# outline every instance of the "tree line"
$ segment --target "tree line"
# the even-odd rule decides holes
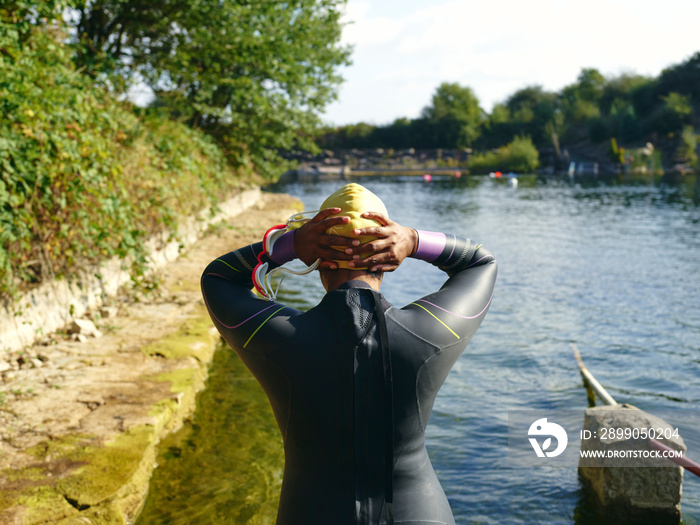
[[[623,145],[635,147],[649,142],[665,149],[670,161],[681,161],[693,166],[698,164],[696,131],[700,118],[700,51],[683,62],[666,68],[655,78],[628,73],[607,78],[595,68],[583,68],[575,82],[557,92],[544,90],[540,85],[529,86],[518,90],[501,103],[496,104],[490,114],[483,110],[472,88],[454,83],[443,83],[438,86],[430,102],[416,119],[400,118],[387,125],[361,123],[324,129],[318,138],[320,146],[329,149],[374,148],[471,148],[486,151],[511,143],[516,137],[529,137],[536,148],[553,150],[557,159],[562,159],[563,148],[586,145],[597,146],[599,151],[607,151],[614,160],[625,162]]]

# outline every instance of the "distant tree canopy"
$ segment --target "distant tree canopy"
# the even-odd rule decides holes
[[[75,62],[80,69],[118,94],[126,93],[130,85],[144,81],[157,95],[156,105],[178,119],[213,135],[234,165],[251,165],[264,176],[273,176],[283,164],[276,152],[296,147],[315,148],[310,136],[320,121],[318,115],[336,95],[337,87],[342,80],[338,73],[338,67],[349,63],[350,49],[339,45],[341,29],[339,8],[346,0],[234,1],[206,0],[60,0],[17,0],[2,7],[11,17],[40,25],[65,17],[75,49]]]
[[[422,117],[439,129],[444,130],[444,140],[448,147],[455,147],[459,148],[472,145],[474,141],[479,135],[479,129],[482,122],[485,118],[485,114],[481,108],[477,97],[469,87],[463,87],[456,83],[443,83],[437,89],[432,98],[432,104],[423,109]]]
[[[389,125],[377,126],[364,123],[325,130],[319,140],[324,147],[339,148],[455,148],[470,147],[482,150],[495,150],[511,143],[518,137],[530,137],[535,148],[554,150],[559,154],[564,145],[581,143],[609,144],[614,137],[621,144],[646,143],[668,143],[682,149],[682,158],[696,158],[689,152],[692,131],[700,125],[700,51],[684,62],[665,69],[657,79],[626,73],[613,77],[606,77],[595,68],[583,68],[575,82],[556,92],[550,92],[537,85],[523,87],[494,107],[489,115],[479,109],[479,101],[470,88],[453,83],[443,83],[436,89],[431,102],[417,119],[398,119]],[[677,144],[683,136],[683,145]]]
[[[674,92],[691,97],[697,105],[700,100],[700,52],[696,52],[692,57],[678,65],[671,66],[663,70],[656,84],[655,92],[657,96],[667,95]]]
[[[364,123],[324,130],[319,140],[322,146],[328,148],[369,148],[373,147],[400,148],[418,147],[423,148],[464,148],[472,145],[479,135],[482,124],[486,118],[486,114],[481,108],[477,97],[469,87],[463,87],[455,83],[442,83],[436,90],[432,97],[431,104],[423,108],[420,118],[412,120],[401,118],[386,126],[376,126]]]

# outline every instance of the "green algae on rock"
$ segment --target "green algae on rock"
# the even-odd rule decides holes
[[[126,524],[131,517],[135,516],[141,506],[156,459],[156,445],[162,435],[180,427],[183,419],[194,409],[195,393],[203,387],[207,374],[207,367],[215,348],[215,338],[208,324],[205,312],[201,309],[198,314],[186,320],[178,331],[151,345],[159,351],[169,347],[175,350],[167,357],[172,363],[171,370],[154,377],[144,378],[144,382],[170,382],[170,390],[175,396],[159,400],[148,408],[148,423],[127,428],[110,441],[88,434],[75,434],[50,438],[25,452],[36,459],[36,463],[17,471],[8,470],[0,474],[5,479],[0,496],[0,522],[30,524],[58,523],[66,525],[89,522],[96,525]]]
[[[26,452],[38,459],[36,464],[16,472],[2,474],[11,482],[4,487],[0,499],[0,508],[14,510],[12,514],[0,512],[0,516],[23,524],[58,523],[68,523],[80,513],[81,518],[92,516],[91,524],[126,523],[124,517],[135,513],[141,501],[140,495],[150,476],[154,454],[156,437],[150,425],[141,425],[119,434],[114,440],[104,443],[90,435],[75,434],[45,441]]]
[[[175,332],[151,344],[145,346],[141,349],[146,355],[174,359],[193,357],[201,363],[208,363],[211,359],[214,347],[213,343],[218,337],[212,327],[211,322],[203,306],[198,308],[195,315],[184,319],[180,328]]]

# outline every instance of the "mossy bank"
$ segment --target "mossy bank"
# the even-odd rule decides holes
[[[233,248],[259,239],[267,226],[281,221],[300,208],[300,203],[286,196],[265,194],[257,205],[212,232],[159,274],[160,285],[154,293],[121,302],[117,316],[95,321],[105,335],[80,343],[55,335],[50,346],[29,348],[28,354],[43,356],[43,366],[24,369],[11,381],[0,387],[0,522],[4,524],[131,524],[143,503],[155,464],[158,444],[163,436],[180,427],[193,411],[197,392],[203,388],[218,337],[211,325],[198,289],[200,272],[211,259]]]

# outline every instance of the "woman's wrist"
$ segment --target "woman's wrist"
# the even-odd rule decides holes
[[[409,228],[410,230],[410,234],[409,238],[411,239],[412,246],[411,244],[411,249],[409,257],[414,257],[417,252],[418,248],[419,240],[419,235],[417,230],[413,228]]]
[[[282,265],[297,258],[297,256],[294,244],[295,234],[296,230],[292,230],[285,233],[274,243],[272,252],[268,255],[275,263]]]
[[[440,256],[446,244],[446,238],[444,233],[416,230],[417,236],[417,245],[416,250],[412,257],[418,259],[428,262],[432,262]]]

